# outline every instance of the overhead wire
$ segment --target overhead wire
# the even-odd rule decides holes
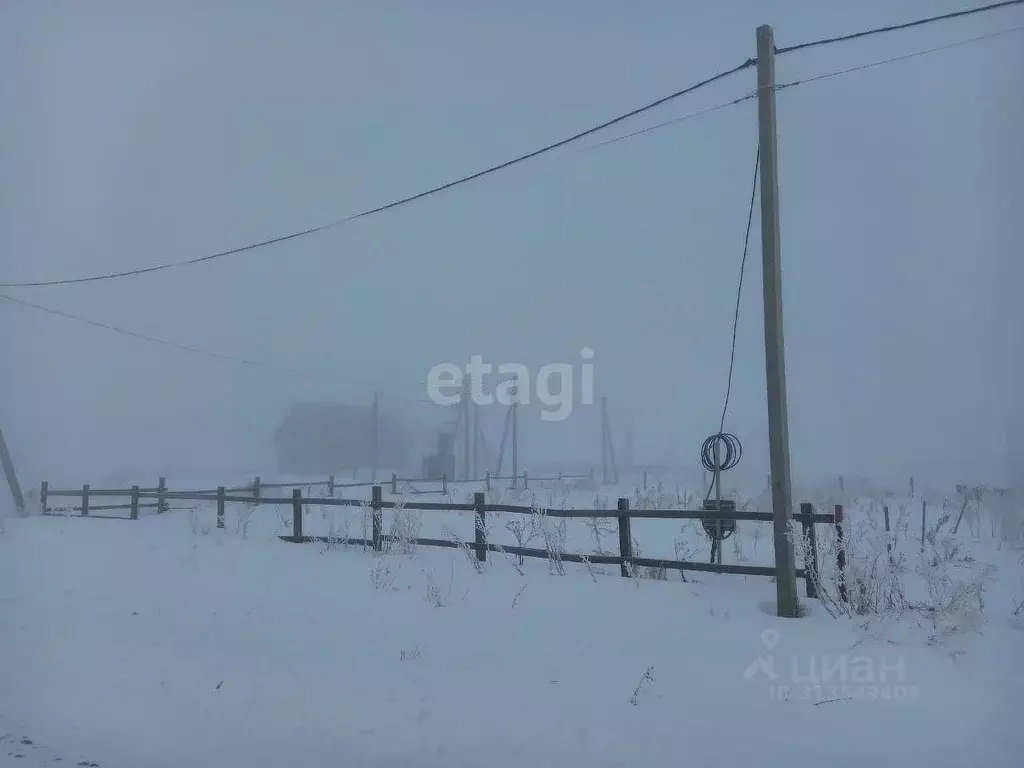
[[[292,374],[311,378],[336,379],[335,375],[325,370],[314,370],[250,359],[216,351],[190,344],[175,342],[52,308],[5,294],[0,294],[0,300],[51,315],[151,343],[248,367]],[[426,404],[441,405],[426,397],[402,402],[400,404],[383,410],[384,414],[397,412],[413,406]]]
[[[756,198],[760,160],[760,144],[758,144],[755,161],[742,256],[738,279],[732,326],[730,356],[724,401],[718,431],[704,440],[701,450],[701,462],[703,467],[714,474],[705,496],[705,503],[709,500],[720,473],[733,468],[737,465],[742,455],[742,444],[736,435],[724,431],[726,416],[731,395],[738,331],[738,325],[745,271],[749,249],[749,244]]]
[[[826,79],[865,70],[879,66],[903,61],[941,51],[1010,34],[1024,31],[1024,26],[1018,26],[938,46],[855,66],[837,70],[776,85],[776,91]]]
[[[146,274],[172,268],[202,263],[325,231],[357,219],[398,207],[499,171],[556,149],[641,114],[755,65],[756,59],[747,59],[743,63],[609,120],[533,151],[413,195],[332,222],[200,257],[135,269],[67,279],[0,284],[0,288],[37,287],[101,281]],[[0,295],[1,299],[44,312],[165,346],[250,366],[310,375],[308,371],[291,367],[251,360],[161,339],[81,317],[6,295]],[[954,12],[889,26],[777,48],[776,53],[781,54],[970,15],[1004,7],[1024,4],[1024,0],[1008,0],[978,8]],[[797,80],[775,86],[779,90],[909,59],[962,45],[1023,31],[1024,25],[952,43]],[[756,91],[739,98],[631,132],[588,147],[592,149],[621,141],[693,118],[733,106],[755,97]],[[720,428],[724,430],[724,421],[730,395],[735,354],[736,328],[753,206],[752,200],[738,290],[728,381]],[[755,186],[757,175],[757,163],[755,163]]]
[[[756,90],[748,94],[730,101],[721,103],[714,106],[665,121],[595,144],[589,145],[586,149],[594,149],[612,144],[641,135],[694,118],[734,106],[758,96]]]
[[[749,248],[749,243],[756,197],[760,159],[760,145],[756,151],[751,193],[741,262],[738,279],[732,326],[731,347],[726,389],[719,427],[719,434],[723,431],[731,393],[734,370],[738,330],[738,325],[745,271]]]
[[[542,147],[437,186],[331,222],[203,256],[144,267],[73,278],[0,283],[0,288],[28,288],[97,282],[143,275],[175,268],[200,264],[326,231],[350,222],[407,204],[500,171],[554,150],[646,112],[755,65],[757,60],[749,57],[743,63],[599,124]],[[1002,0],[981,7],[966,9],[881,27],[774,48],[778,55],[967,16],[1012,6],[1024,4],[1024,0]],[[646,133],[691,117],[684,116],[622,136],[593,146],[601,146]],[[703,114],[733,105],[752,97],[748,96],[696,113]],[[855,71],[866,66],[824,75],[819,78]],[[901,60],[906,57],[896,57],[877,64]],[[945,46],[926,51],[942,50]]]
[[[0,288],[44,287],[102,281],[142,275],[174,268],[195,265],[321,232],[422,199],[508,168],[559,148],[651,110],[753,66],[756,62],[751,57],[740,64],[594,126],[540,148],[451,181],[335,221],[318,226],[200,257],[135,269],[104,273],[85,277],[19,282],[0,282]]]
[[[907,29],[947,20],[964,17],[1011,6],[1024,4],[1024,0],[1003,0],[998,2],[979,7],[966,9],[914,20],[908,22],[869,29],[828,38],[824,38],[788,46],[775,48],[776,55],[780,55],[809,48],[838,43],[889,32]]]
[[[152,343],[209,357],[216,358],[245,366],[268,369],[309,376],[326,375],[322,372],[317,373],[289,366],[252,360],[210,350],[193,345],[175,342],[126,329],[121,327],[94,320],[4,294],[0,294],[0,299],[18,305],[52,315]]]
[[[888,64],[894,63],[1001,36],[1024,31],[1024,26],[1018,26],[962,40],[868,63],[776,85],[775,89],[780,90],[811,82],[856,72]],[[687,120],[737,105],[745,101],[756,98],[757,94],[756,90],[744,96],[701,110],[662,122],[588,146],[586,149],[595,149],[674,125]]]

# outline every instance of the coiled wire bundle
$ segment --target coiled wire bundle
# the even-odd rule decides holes
[[[720,473],[736,467],[742,455],[742,444],[735,434],[720,432],[708,437],[701,446],[701,463],[704,469],[712,473],[712,479],[707,491],[702,508],[709,516],[702,518],[702,527],[712,543],[711,554],[711,562],[721,563],[721,542],[735,532],[736,520],[716,518],[713,513],[736,513],[735,501],[722,499],[711,500],[712,494],[716,487],[720,489]]]
[[[739,439],[734,434],[721,432],[710,436],[703,442],[701,450],[701,463],[704,469],[712,473],[712,481],[709,485],[705,498],[705,502],[710,499],[717,482],[719,473],[735,468],[738,464],[742,455],[742,445]],[[717,449],[717,463],[716,460],[716,447]]]
[[[721,432],[710,436],[703,442],[701,452],[701,461],[703,468],[710,472],[719,472],[729,470],[737,466],[742,455],[742,444],[734,434]],[[716,447],[718,448],[716,461]]]

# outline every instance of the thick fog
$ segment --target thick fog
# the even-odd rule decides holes
[[[593,349],[595,395],[606,397],[619,462],[697,464],[701,440],[718,430],[757,140],[756,101],[750,100],[602,147],[602,141],[745,96],[756,87],[752,69],[562,149],[448,191],[317,234],[193,266],[116,280],[53,287],[0,289],[0,293],[148,336],[302,372],[243,365],[157,344],[0,300],[0,423],[26,486],[45,478],[96,485],[108,476],[145,484],[157,475],[274,473],[273,433],[293,401],[368,403],[379,389],[382,409],[404,410],[417,424],[438,424],[438,408],[426,403],[428,374],[436,363],[524,363],[534,375],[548,362],[573,365],[577,401],[568,421],[543,423],[535,406],[522,417],[522,466],[596,464],[600,459],[599,406],[579,403],[581,349]],[[192,2],[4,3],[0,10],[0,283],[77,277],[197,257],[343,218],[531,151],[755,56],[755,28],[770,22],[780,46],[960,8],[964,0],[885,2],[610,3]],[[1024,237],[1024,35],[1017,32],[782,90],[777,95],[784,308],[792,463],[795,478],[864,475],[889,483],[1009,483],[1024,473],[1021,260]],[[725,426],[744,442],[743,470],[760,477],[768,469],[759,210],[756,206],[740,314],[733,391]],[[778,57],[780,84],[1024,25],[1024,9],[1011,9]],[[483,408],[488,440],[496,446],[505,414],[500,404]]]

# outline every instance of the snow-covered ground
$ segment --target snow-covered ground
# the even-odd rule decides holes
[[[570,563],[559,576],[544,559],[518,563],[494,553],[481,574],[461,550],[426,549],[377,555],[357,547],[289,544],[275,538],[290,525],[290,510],[259,506],[249,514],[240,504],[229,508],[227,528],[218,532],[210,506],[128,521],[51,517],[7,518],[0,541],[0,765],[199,766],[679,766],[858,766],[871,762],[907,766],[1024,765],[1024,635],[1012,613],[1024,593],[1020,557],[988,512],[970,513],[957,534],[956,579],[985,565],[984,617],[949,616],[946,625],[914,608],[900,618],[832,617],[821,602],[807,599],[808,616],[790,621],[774,617],[774,586],[768,578],[691,573],[687,580],[622,579],[616,567],[594,572]],[[707,559],[698,531],[668,521],[650,521],[633,528],[644,555]],[[908,559],[908,599],[928,599],[928,583],[914,581],[920,519],[893,501],[897,551]],[[727,562],[771,563],[770,529],[751,522],[725,550]],[[313,507],[306,513],[306,532],[361,535],[361,510],[325,511]],[[426,512],[405,520],[424,537],[450,532],[472,539],[472,514]],[[878,509],[849,504],[851,558],[861,556]],[[564,539],[567,550],[616,549],[614,530],[600,540],[585,523],[570,523]],[[538,501],[590,507],[595,491],[538,491]],[[515,543],[505,518],[492,519],[494,540]]]

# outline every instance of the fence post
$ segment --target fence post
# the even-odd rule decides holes
[[[844,603],[849,602],[847,586],[845,579],[846,553],[844,539],[844,523],[843,506],[840,504],[836,504],[834,510],[834,522],[836,531],[837,547],[837,559],[839,592],[840,598]]]
[[[629,499],[619,497],[617,506],[618,516],[619,550],[621,560],[620,571],[622,577],[632,577],[632,542],[629,512]]]
[[[253,497],[256,501],[260,499],[261,491],[261,481],[260,476],[256,475],[254,479],[253,486]]]
[[[300,542],[303,537],[303,527],[302,514],[303,510],[301,488],[295,488],[292,493],[293,521],[293,541]]]
[[[474,492],[474,500],[475,536],[476,554],[477,560],[482,562],[486,561],[487,543],[485,525],[485,494],[482,492]]]
[[[328,481],[328,491],[329,497],[334,497],[335,493],[335,480],[334,475],[330,475]]]
[[[40,492],[40,505],[42,514],[46,514],[48,510],[47,508],[48,496],[48,481],[42,481]]]
[[[485,487],[487,492],[491,492],[491,474],[489,469],[487,469],[485,475]]]
[[[167,506],[165,497],[166,487],[166,477],[160,477],[158,481],[157,512],[159,514],[167,511]]]
[[[922,499],[921,526],[921,551],[923,552],[925,547],[926,527],[926,514],[927,504],[926,500]]]
[[[391,495],[397,495],[397,474],[393,472],[391,479]]]
[[[890,567],[893,565],[892,548],[892,542],[890,532],[890,524],[889,509],[886,504],[883,508],[886,539],[887,554]]]
[[[139,496],[140,490],[138,485],[133,485],[131,489],[130,504],[130,520],[137,520],[139,513]]]
[[[805,593],[807,598],[817,598],[816,584],[818,569],[818,563],[816,533],[812,517],[813,511],[813,505],[809,503],[800,503],[805,553],[804,559],[805,579]]]
[[[90,487],[89,484],[84,484],[82,490],[81,516],[88,516],[89,512],[89,491]]]
[[[648,474],[646,468],[643,472],[643,489],[646,491],[648,483]]]
[[[225,529],[225,501],[226,491],[225,486],[218,486],[217,491],[217,529]]]
[[[382,507],[381,502],[382,488],[379,484],[372,486],[372,546],[375,551],[381,551],[382,547]]]
[[[527,472],[525,469],[523,472],[523,479],[524,485],[523,487],[524,491],[528,489],[528,477]]]
[[[447,478],[446,474],[442,474],[442,494],[447,496],[448,491]]]

